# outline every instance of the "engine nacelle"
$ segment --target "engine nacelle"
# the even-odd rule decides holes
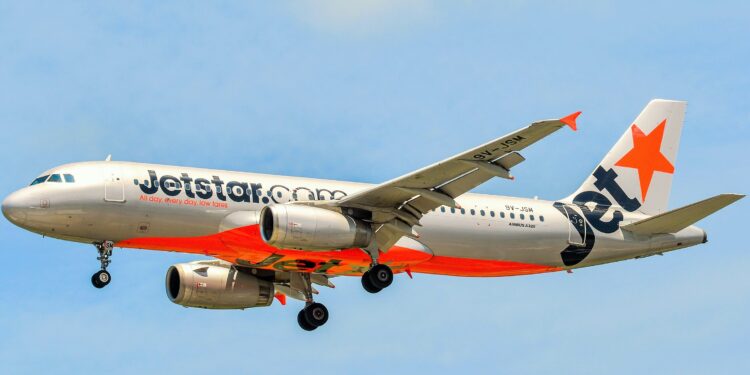
[[[287,204],[277,204],[264,207],[260,213],[260,230],[262,238],[268,245],[284,249],[321,250],[325,250],[368,247],[373,238],[373,233],[370,225],[361,220],[326,209],[303,205]]]
[[[259,279],[251,275],[237,271],[225,262],[215,261],[200,261],[196,262],[176,264],[168,269],[166,276],[166,288],[167,294],[171,301],[182,306],[212,309],[239,309],[268,306],[272,303],[274,295],[274,286],[272,282]]]

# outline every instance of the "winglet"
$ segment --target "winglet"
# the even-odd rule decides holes
[[[282,304],[280,305],[286,305],[286,295],[285,295],[281,293],[277,293],[273,296]]]
[[[571,114],[560,119],[558,120],[561,122],[567,125],[572,129],[575,131],[577,130],[577,126],[576,121],[577,117],[582,113],[581,111],[577,111],[577,112]]]

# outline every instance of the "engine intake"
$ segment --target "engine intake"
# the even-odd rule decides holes
[[[212,309],[239,309],[268,306],[272,303],[274,294],[274,286],[272,282],[261,280],[251,275],[240,272],[233,268],[227,263],[216,261],[199,261],[197,262],[175,264],[168,269],[166,276],[166,289],[169,299],[173,302],[182,306]]]
[[[321,208],[303,205],[287,204],[277,204],[264,207],[260,213],[260,221],[261,237],[268,245],[284,249],[319,250],[327,250],[368,247],[373,238],[373,233],[370,225],[361,220],[336,212]]]

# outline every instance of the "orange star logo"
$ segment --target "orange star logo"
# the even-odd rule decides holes
[[[660,149],[666,124],[666,118],[650,134],[646,135],[637,125],[633,124],[631,128],[633,140],[633,148],[618,161],[614,164],[617,166],[637,169],[639,178],[642,196],[642,201],[645,202],[646,197],[654,172],[657,171],[671,174],[674,173],[674,167],[668,159],[661,153]]]

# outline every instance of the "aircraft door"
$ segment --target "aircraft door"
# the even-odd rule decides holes
[[[569,234],[568,243],[572,245],[581,246],[585,246],[585,241],[587,234],[587,226],[582,215],[577,212],[574,206],[566,205],[564,210],[568,219],[569,225]]]
[[[120,169],[113,167],[105,180],[104,185],[104,201],[109,202],[121,203],[125,202],[124,185],[122,178]]]

